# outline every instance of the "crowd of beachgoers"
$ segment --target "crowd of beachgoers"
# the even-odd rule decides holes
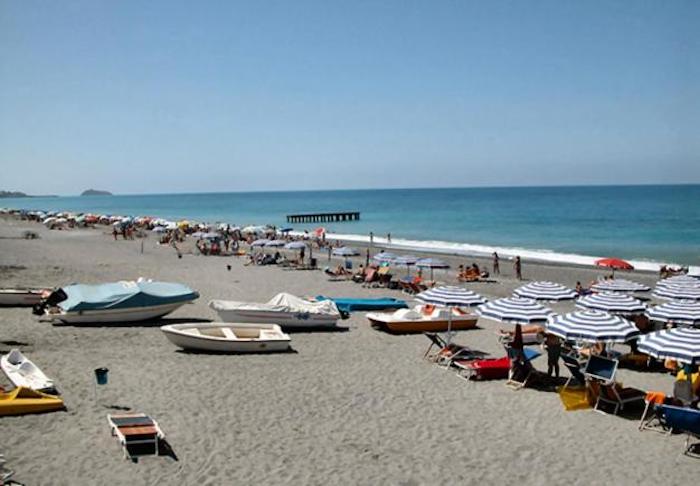
[[[328,238],[324,230],[302,232],[270,226],[240,226],[140,217],[2,210],[13,226],[2,228],[5,236],[18,228],[40,236],[30,245],[3,238],[4,258],[0,261],[8,283],[57,287],[75,281],[108,282],[144,274],[186,283],[208,297],[260,302],[283,289],[299,295],[347,295],[359,301],[386,295],[407,300],[418,298],[418,306],[397,312],[408,319],[438,320],[440,299],[454,299],[447,320],[466,332],[409,336],[367,332],[366,316],[353,312],[345,323],[352,332],[292,336],[296,353],[280,355],[273,362],[257,355],[245,360],[226,361],[220,356],[169,353],[147,327],[139,334],[122,327],[77,328],[33,328],[19,311],[5,311],[8,323],[2,343],[27,343],[32,356],[53,367],[65,388],[83,389],[81,374],[102,359],[124,380],[113,404],[127,390],[154,393],[135,398],[138,407],[159,411],[159,420],[170,424],[170,437],[190,465],[176,473],[153,464],[144,477],[138,471],[104,468],[110,456],[83,457],[81,448],[70,446],[50,465],[75,479],[75,474],[59,465],[68,460],[77,460],[84,472],[98,466],[102,480],[112,480],[122,474],[134,482],[203,477],[214,483],[233,476],[243,481],[253,473],[272,482],[322,483],[326,479],[355,482],[410,481],[497,479],[503,477],[488,458],[496,454],[514,464],[505,468],[526,483],[539,483],[542,475],[521,471],[520,453],[535,440],[545,453],[529,460],[538,468],[587,474],[592,482],[694,477],[694,468],[677,452],[698,453],[695,446],[642,437],[648,454],[675,459],[663,474],[650,466],[622,475],[615,469],[619,460],[639,460],[628,422],[589,416],[562,423],[598,466],[596,471],[576,462],[580,455],[561,449],[561,443],[574,444],[551,429],[556,410],[596,409],[634,419],[641,430],[671,431],[675,413],[696,410],[700,396],[699,355],[692,359],[650,351],[643,340],[660,332],[695,331],[700,315],[689,323],[680,317],[662,317],[669,304],[700,301],[663,297],[677,291],[700,292],[686,269],[661,268],[659,275],[635,272],[631,282],[621,259],[597,269],[528,263],[525,270],[517,257],[505,268],[497,254],[479,257],[396,254],[390,243],[356,248]],[[62,431],[79,445],[81,434],[71,428],[80,414],[57,420],[62,426],[41,418],[0,423],[0,435],[12,437],[7,446],[27,454],[52,450],[38,443],[43,432]],[[212,455],[226,455],[235,441],[243,457],[233,459],[238,473],[195,459],[200,447],[211,447]],[[282,457],[268,458],[266,448],[308,464],[309,452],[334,449],[327,458],[318,458],[319,471],[291,464]],[[68,391],[65,402],[96,418],[105,411],[99,407],[87,413],[93,398]],[[422,461],[423,455],[445,457],[464,445],[475,451],[458,466],[448,460]],[[554,392],[560,397],[553,405],[546,392],[510,397],[492,385],[501,381],[510,388]],[[183,391],[178,392],[184,408],[178,412],[167,407],[174,395],[153,389],[170,380]],[[180,321],[212,315],[197,302],[173,314]],[[261,438],[257,422],[271,416],[285,417],[285,425]],[[191,367],[209,396],[207,405],[193,402]],[[455,375],[480,384],[465,395],[443,377]],[[270,392],[308,405],[310,415],[302,419],[292,402],[269,400]],[[608,334],[580,336],[570,328],[591,326],[604,326]],[[382,464],[347,445],[358,441],[387,461]],[[417,356],[455,374],[430,374]],[[414,471],[391,468],[408,457],[419,464]],[[257,266],[317,272],[276,272],[245,270]],[[26,471],[31,459],[14,456],[13,465]],[[220,421],[200,408],[213,410],[228,409]],[[149,351],[125,361],[125,349]],[[102,239],[67,237],[71,230]],[[453,417],[443,420],[432,413],[447,410]],[[615,439],[603,444],[596,438],[610,434]],[[483,321],[498,321],[502,325],[495,330]],[[206,421],[192,421],[192,414],[204,414]],[[281,366],[298,376],[280,376]],[[354,463],[362,464],[366,470],[347,470]],[[519,428],[523,419],[539,426]],[[271,460],[269,467],[252,465]],[[46,346],[46,338],[61,346]],[[90,348],[92,358],[79,352]],[[222,430],[224,424],[241,430]],[[233,385],[240,395],[227,392]],[[137,370],[149,369],[148,378]],[[425,352],[423,344],[436,345]]]

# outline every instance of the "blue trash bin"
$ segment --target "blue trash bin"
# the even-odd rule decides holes
[[[97,384],[100,385],[106,385],[108,382],[108,374],[109,370],[107,368],[103,367],[102,368],[98,368],[94,370]]]

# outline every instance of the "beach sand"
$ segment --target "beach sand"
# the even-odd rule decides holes
[[[153,235],[145,240],[143,255],[140,241],[113,241],[104,228],[52,232],[37,224],[7,219],[0,220],[0,279],[3,285],[59,286],[74,282],[95,283],[144,277],[184,283],[199,291],[202,297],[155,324],[124,327],[72,327],[37,322],[30,309],[0,308],[0,353],[17,346],[58,383],[68,410],[49,414],[0,418],[0,448],[19,481],[33,485],[92,484],[426,484],[690,484],[697,477],[698,461],[682,455],[685,438],[637,431],[640,409],[628,419],[586,411],[565,412],[556,393],[531,390],[512,391],[502,381],[469,383],[421,359],[429,343],[424,336],[392,336],[371,329],[362,312],[341,323],[348,331],[292,334],[294,353],[267,355],[211,355],[180,352],[164,338],[157,325],[194,319],[217,319],[206,303],[214,298],[265,301],[281,290],[308,296],[406,297],[396,291],[364,288],[350,282],[332,282],[320,271],[287,271],[274,267],[243,267],[244,259],[185,255],[178,260],[172,248],[158,246]],[[158,419],[178,459],[144,457],[136,464],[123,460],[116,440],[110,436],[106,418],[112,407],[130,407]],[[578,280],[586,283],[604,272],[596,269],[536,264],[524,261],[523,270],[527,279],[551,279],[571,286]],[[504,353],[495,336],[497,323],[480,319],[480,329],[458,333],[456,340],[499,357]],[[670,375],[619,370],[618,378],[629,386],[671,392],[673,379]],[[489,298],[508,295],[520,284],[512,279],[511,263],[503,261],[497,283],[473,284],[469,287]],[[95,394],[93,368],[109,367],[109,383]],[[29,241],[18,238],[26,228],[40,233],[41,239]],[[635,272],[632,279],[651,284],[656,275]],[[570,303],[553,306],[558,311],[574,309]],[[540,369],[547,364],[544,356],[534,362]],[[438,280],[451,276],[437,271]],[[326,254],[318,254],[322,266]]]

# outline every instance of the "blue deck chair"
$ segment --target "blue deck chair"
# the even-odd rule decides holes
[[[530,362],[540,356],[541,353],[532,349],[526,348],[522,350],[515,349],[511,347],[506,348],[508,356],[511,361],[511,367],[506,385],[516,390],[524,388],[532,376],[536,371]]]
[[[700,410],[682,407],[667,405],[662,405],[660,408],[665,420],[666,425],[673,431],[687,434],[684,455],[699,456],[694,452],[700,446],[700,442],[691,443],[691,438],[700,438]]]
[[[583,371],[584,376],[590,382],[592,386],[598,386],[598,397],[593,410],[603,413],[605,412],[598,407],[603,403],[613,406],[613,414],[617,414],[619,410],[623,410],[626,404],[638,402],[643,403],[646,396],[645,392],[637,389],[620,387],[615,381],[615,375],[619,362],[616,360],[595,355],[591,355]]]

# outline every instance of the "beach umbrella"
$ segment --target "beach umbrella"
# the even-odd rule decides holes
[[[326,234],[326,229],[323,227],[319,227],[314,230],[313,231],[313,232],[316,236],[320,238],[321,237],[325,234]]]
[[[489,302],[476,308],[476,312],[483,317],[501,322],[517,324],[540,324],[545,322],[553,314],[551,310],[543,306],[532,299],[528,299],[519,297],[513,297],[509,298],[504,298]]]
[[[395,258],[392,263],[398,266],[405,266],[407,269],[407,274],[410,275],[410,267],[414,265],[418,259],[418,258],[412,255],[402,255]]]
[[[167,231],[166,228],[165,228],[161,226],[158,226],[154,228],[153,227],[152,232],[158,233],[162,233]]]
[[[195,238],[203,238],[205,234],[204,232],[199,231],[191,234],[192,237]]]
[[[599,292],[605,291],[608,292],[620,292],[624,293],[633,292],[642,292],[649,291],[650,287],[636,282],[624,279],[608,279],[606,280],[600,280],[593,285],[592,289]]]
[[[669,285],[686,286],[700,286],[700,279],[687,275],[679,275],[660,280],[656,283],[656,287],[664,287]]]
[[[222,238],[222,235],[218,233],[212,232],[207,232],[209,233],[204,233],[202,236],[202,238],[211,240],[218,239]]]
[[[305,249],[307,245],[303,242],[299,241],[293,241],[284,245],[284,248],[290,250],[298,250]]]
[[[519,297],[537,300],[555,301],[572,299],[576,298],[578,294],[574,290],[557,283],[546,281],[535,281],[517,288],[514,292],[514,294]]]
[[[470,307],[482,304],[486,302],[484,298],[470,290],[455,286],[440,286],[421,292],[416,295],[416,300],[424,303],[449,307],[450,309],[448,320],[447,343],[451,342],[452,307],[461,307],[463,306]]]
[[[260,239],[253,241],[250,246],[253,247],[262,247],[266,245],[270,240],[266,239]]]
[[[672,359],[682,363],[695,364],[700,364],[700,329],[685,327],[666,330],[662,330],[641,336],[637,344],[638,350],[657,359]]]
[[[272,240],[267,242],[264,246],[267,247],[283,247],[288,243],[284,240]]]
[[[665,286],[656,287],[652,295],[658,298],[673,300],[700,300],[700,286],[666,284]]]
[[[640,331],[633,323],[621,317],[605,312],[594,310],[583,310],[561,315],[552,316],[547,320],[546,327],[547,332],[555,335],[567,341],[604,342],[624,343],[638,336]]]
[[[700,324],[700,302],[691,300],[675,300],[646,309],[646,315],[650,320],[660,322],[694,326]]]
[[[332,250],[332,254],[336,256],[344,256],[342,257],[355,256],[360,255],[360,252],[356,249],[352,247],[340,247]]]
[[[602,292],[597,294],[593,294],[579,298],[576,302],[577,307],[583,309],[604,311],[613,314],[626,316],[639,315],[645,311],[646,305],[641,301],[635,298],[625,294],[609,292]]]
[[[595,265],[601,267],[610,268],[613,272],[613,276],[615,270],[625,270],[630,271],[635,268],[628,262],[624,260],[617,258],[604,258],[595,261]]]
[[[431,277],[430,280],[434,280],[433,275],[434,269],[446,269],[450,267],[445,261],[435,258],[427,257],[429,258],[422,258],[417,261],[415,265],[420,268],[430,268]]]
[[[285,228],[283,228],[278,231],[281,233],[287,233],[293,231],[293,228],[289,227]]]
[[[390,263],[394,261],[397,257],[395,254],[388,252],[380,252],[373,256],[373,260],[374,260],[379,263]]]

